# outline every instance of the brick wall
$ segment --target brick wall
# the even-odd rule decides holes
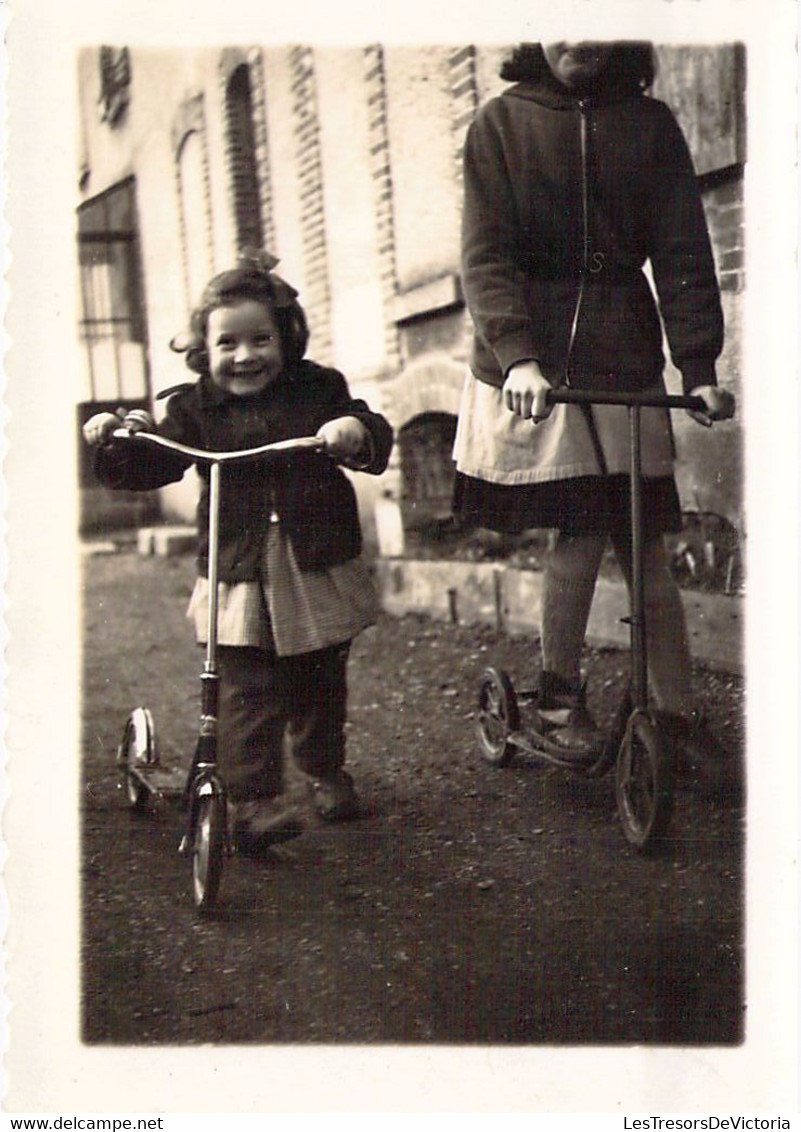
[[[306,287],[304,306],[308,317],[315,359],[323,364],[330,364],[332,352],[330,320],[331,299],[328,272],[324,204],[319,131],[320,123],[317,106],[313,48],[297,47],[291,51],[293,114],[300,193],[302,238],[305,263]]]
[[[387,116],[387,95],[383,48],[369,45],[364,51],[364,83],[369,115],[369,138],[370,172],[374,189],[375,222],[377,233],[380,279],[383,303],[385,362],[389,371],[396,371],[400,361],[400,345],[397,326],[393,314],[393,302],[398,288],[393,199],[393,184],[390,158]]]
[[[742,173],[738,168],[726,179],[706,192],[704,198],[705,209],[715,254],[721,291],[738,294],[745,288],[745,264],[744,260],[745,226]]]
[[[701,429],[681,413],[673,414],[677,448],[677,480],[684,510],[705,511],[722,516],[744,536],[747,523],[743,508],[744,475],[743,434],[742,311],[746,284],[744,203],[742,169],[735,167],[715,176],[702,178],[703,198],[720,284],[725,328],[724,347],[717,364],[718,383],[733,392],[738,400],[738,413],[733,421],[716,424],[712,429]],[[669,366],[668,383],[673,388],[680,389],[680,376]]]
[[[462,163],[465,140],[468,128],[474,117],[478,108],[478,90],[476,60],[476,48],[472,45],[455,50],[450,56],[449,60],[452,106],[452,126],[454,141],[455,175],[456,181],[461,185],[463,177]]]

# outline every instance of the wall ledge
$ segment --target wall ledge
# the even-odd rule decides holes
[[[400,326],[417,319],[465,305],[459,276],[453,274],[449,274],[403,292],[395,297],[392,308],[392,316],[396,324]]]
[[[385,558],[375,562],[375,576],[383,609],[393,617],[413,613],[464,624],[491,624],[513,636],[539,635],[542,573],[520,570],[497,563],[476,563]],[[744,672],[744,628],[745,598],[682,590],[693,658],[712,668],[738,673]],[[588,643],[627,649],[629,645],[629,627],[621,621],[629,613],[626,585],[600,579],[596,588],[587,635]]]

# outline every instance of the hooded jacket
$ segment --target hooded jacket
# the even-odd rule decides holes
[[[548,76],[535,83],[518,83],[482,107],[467,134],[464,160],[463,279],[466,300],[475,328],[471,368],[478,380],[500,387],[513,363],[535,358],[550,382],[588,388],[616,387],[634,391],[654,386],[663,372],[662,330],[653,293],[642,270],[649,259],[672,359],[682,374],[685,391],[715,382],[715,363],[723,343],[723,323],[713,258],[692,162],[680,128],[667,105],[636,91],[604,90],[580,98]]]
[[[326,455],[311,451],[280,462],[225,465],[221,479],[219,580],[230,584],[256,580],[263,539],[272,514],[276,513],[291,542],[300,570],[313,571],[339,565],[359,555],[362,543],[354,488],[341,469]],[[392,427],[362,400],[352,398],[342,373],[304,360],[296,368],[254,396],[236,397],[219,388],[208,375],[168,392],[167,415],[157,429],[161,435],[193,447],[214,451],[232,451],[314,434],[324,423],[342,416],[356,416],[365,427],[371,440],[367,466],[359,469],[377,476],[386,468],[392,444]],[[97,450],[94,469],[100,482],[115,489],[151,490],[181,479],[191,461],[165,450],[132,442],[114,442]],[[208,575],[209,515],[209,471],[207,465],[198,465],[201,488],[197,509],[199,573]]]

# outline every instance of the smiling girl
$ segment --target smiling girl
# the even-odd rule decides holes
[[[393,432],[384,418],[350,395],[344,375],[304,358],[309,333],[296,291],[272,271],[278,260],[263,253],[248,253],[235,268],[212,278],[191,318],[189,330],[171,342],[200,380],[166,390],[167,412],[157,431],[162,435],[198,449],[232,451],[314,434],[324,440],[327,454],[313,453],[282,465],[237,465],[226,468],[220,519],[219,586],[220,760],[235,809],[234,832],[240,852],[255,853],[301,832],[300,816],[283,802],[283,743],[308,779],[315,809],[324,821],[355,817],[358,799],[345,763],[346,667],[351,639],[375,619],[376,605],[370,577],[361,559],[361,534],[354,488],[337,464],[377,476],[387,467]],[[91,418],[83,428],[86,442],[96,447],[95,470],[100,481],[113,489],[150,490],[182,478],[188,461],[156,447],[126,444],[112,439],[120,419],[106,412]],[[208,621],[208,471],[200,466],[201,492],[198,506],[199,574],[189,609],[201,641]],[[147,429],[156,429],[148,414],[140,414]]]

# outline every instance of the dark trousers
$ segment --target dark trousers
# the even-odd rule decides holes
[[[341,769],[345,759],[345,732],[347,691],[346,670],[350,642],[297,656],[279,657],[270,650],[247,647],[221,647],[218,652],[220,680],[218,740],[218,760],[233,800],[261,797],[273,797],[282,792],[284,751],[293,758],[300,770],[313,777],[324,777]]]

